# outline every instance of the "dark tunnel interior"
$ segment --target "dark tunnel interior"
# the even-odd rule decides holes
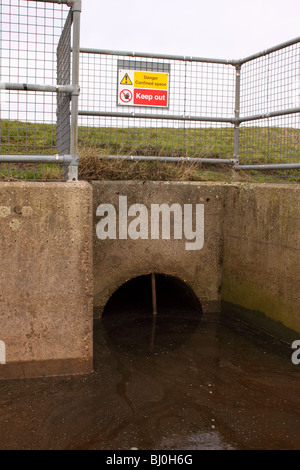
[[[202,308],[200,302],[190,287],[178,278],[162,274],[155,274],[155,280],[157,307],[157,314],[153,315],[152,288],[152,274],[140,276],[126,282],[111,296],[104,309],[101,320],[101,328],[103,328],[110,343],[129,352],[140,353],[156,353],[177,348],[193,333],[200,323],[202,316]]]
[[[177,311],[185,311],[202,313],[202,310],[200,302],[190,287],[185,283],[176,277],[162,274],[155,274],[155,279],[157,306],[158,312]],[[153,314],[152,293],[152,278],[150,274],[131,279],[122,285],[111,297],[104,308],[103,315],[109,313],[125,311],[132,311],[137,310]]]

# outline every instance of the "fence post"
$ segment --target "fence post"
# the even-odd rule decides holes
[[[236,72],[235,93],[235,106],[234,115],[235,119],[239,119],[240,115],[240,86],[241,68],[241,64],[236,64],[235,66]],[[240,128],[240,124],[239,122],[235,122],[234,127],[234,154],[235,166],[239,166],[239,146]]]
[[[82,3],[81,0],[73,0],[72,3],[73,27],[72,68],[72,84],[75,88],[71,96],[71,132],[70,153],[72,157],[72,161],[70,165],[66,167],[65,176],[66,180],[70,182],[78,181],[78,104],[80,88],[79,87],[79,66],[80,44],[80,19]]]

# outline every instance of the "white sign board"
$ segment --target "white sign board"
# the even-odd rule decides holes
[[[169,74],[160,72],[126,69],[119,69],[118,74],[118,105],[123,106],[133,106],[168,107],[169,83]]]

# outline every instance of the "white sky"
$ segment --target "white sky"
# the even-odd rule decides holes
[[[85,47],[171,54],[230,59],[238,59],[294,38],[300,36],[300,0],[160,0],[152,1],[132,0],[83,0],[83,6],[81,28],[81,46]]]

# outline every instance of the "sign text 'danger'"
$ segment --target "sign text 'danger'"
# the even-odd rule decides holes
[[[169,94],[169,74],[155,71],[145,71],[126,69],[119,69],[118,74],[118,105],[125,106],[161,107],[166,108],[169,106],[168,100]]]
[[[168,88],[168,74],[166,73],[156,73],[148,72],[140,71],[142,72],[136,71],[134,73],[134,86],[138,88],[159,89],[163,89],[167,90]]]

